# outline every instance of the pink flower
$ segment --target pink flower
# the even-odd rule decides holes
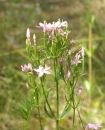
[[[49,39],[52,40],[54,36],[54,32],[53,30],[49,36]]]
[[[35,69],[33,70],[39,73],[38,76],[39,77],[41,77],[45,74],[52,74],[48,71],[51,67],[44,68],[44,67],[40,65],[38,69]]]
[[[53,23],[54,30],[56,30],[61,27],[61,23],[58,19],[58,21]]]
[[[47,23],[49,24],[46,24],[46,31],[52,31],[54,27],[53,26],[51,23]]]
[[[61,26],[64,27],[68,27],[68,23],[69,22],[65,21],[61,23]]]
[[[61,31],[59,31],[61,35],[67,35],[71,32],[70,31],[66,31],[66,32],[61,29],[59,30]]]
[[[53,22],[53,24],[45,22],[44,23],[40,23],[38,24],[40,25],[35,27],[42,28],[43,28],[43,32],[55,30],[56,31],[59,29],[57,28],[65,27],[69,26],[68,25],[67,21],[62,22],[61,23],[59,19],[57,22]]]
[[[75,55],[75,59],[71,61],[71,65],[77,64],[76,65],[79,63],[81,63],[80,56],[78,53]]]
[[[50,23],[47,24],[47,22],[44,22],[44,25],[43,23],[39,23],[39,24],[40,25],[35,27],[42,28],[43,28],[43,32],[50,31],[53,29],[53,25]]]
[[[83,89],[81,88],[83,87],[79,87],[77,91],[77,94],[80,95],[81,94]]]
[[[75,41],[73,39],[69,42],[72,44],[75,44]]]
[[[69,79],[71,75],[71,72],[68,68],[67,73],[67,74],[66,78]]]
[[[53,24],[54,28],[54,30],[58,30],[56,29],[63,27],[67,27],[68,25],[67,21],[62,22],[61,23],[59,19],[58,21]]]
[[[97,129],[103,127],[98,124],[93,124],[89,123],[86,127],[85,130],[94,129],[95,130],[99,130]]]
[[[26,71],[27,72],[32,69],[32,67],[30,63],[28,65],[24,64],[23,67],[21,64],[22,71]]]

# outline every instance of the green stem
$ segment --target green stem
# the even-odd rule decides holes
[[[84,56],[83,55],[82,66],[82,74],[84,72],[84,68],[85,64],[84,60]]]
[[[73,77],[73,82],[72,91],[72,95],[73,109],[73,130],[74,130],[75,124],[75,112],[76,108],[75,103],[75,92],[74,92],[76,84],[77,84],[78,76],[78,75],[74,76]],[[74,68],[74,73],[77,73],[78,71],[78,66],[76,64]]]
[[[56,83],[56,88],[57,100],[56,105],[57,109],[57,113],[56,126],[56,130],[59,130],[59,119],[58,121],[59,117],[59,96],[58,83]]]
[[[43,130],[41,119],[39,106],[39,98],[37,101],[38,108],[37,106],[39,118],[40,128],[42,130]]]
[[[43,130],[41,119],[40,113],[39,102],[39,98],[38,87],[37,89],[36,84],[34,76],[32,77],[33,79],[32,78],[33,82],[33,83],[35,87],[35,91],[34,89],[35,93],[34,92],[37,102],[37,107],[38,113],[38,117],[40,125],[40,130]]]
[[[90,103],[91,101],[91,92],[92,78],[92,24],[90,22],[89,27],[89,43],[88,48],[90,56],[89,54],[88,59],[88,67],[89,65],[88,74],[89,72],[88,78],[90,86]]]
[[[45,31],[43,35],[44,43],[44,47],[46,47],[46,35]]]
[[[79,111],[77,107],[77,111],[81,122],[83,129],[84,130],[85,130],[85,128],[81,117]]]
[[[36,94],[37,99],[36,97],[37,101],[37,105],[38,115],[40,126],[40,130],[43,130],[41,119],[40,111],[39,104],[39,97],[38,90],[37,87],[35,92]]]
[[[25,129],[26,130],[28,129],[29,122],[29,118],[31,114],[31,109],[30,111],[27,118]]]
[[[46,95],[45,92],[42,79],[41,80],[41,84],[44,96],[49,109],[53,116],[54,118],[55,116],[50,106]]]
[[[57,75],[57,69],[56,71],[57,67],[56,69],[57,65],[57,59],[55,59],[54,62],[54,69],[55,75],[56,89],[56,107],[57,111],[56,118],[56,130],[59,130],[59,89]]]
[[[89,50],[89,54],[90,54],[88,59],[89,71],[89,82],[91,87],[92,79],[92,26],[90,22],[89,27],[89,44],[88,48]]]
[[[75,105],[74,92],[74,87],[73,89],[73,98],[72,96],[73,100],[73,130],[74,130],[75,120]]]

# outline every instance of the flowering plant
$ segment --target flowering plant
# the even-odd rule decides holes
[[[26,36],[27,37],[26,42],[26,50],[30,60],[28,65],[21,65],[22,71],[26,71],[28,78],[28,86],[32,91],[29,103],[27,109],[25,109],[21,105],[21,107],[26,115],[25,120],[26,118],[27,124],[28,124],[29,118],[31,114],[32,109],[35,107],[37,108],[40,125],[40,129],[43,130],[43,128],[40,111],[40,106],[41,102],[44,106],[43,108],[47,116],[54,119],[56,123],[56,130],[60,129],[59,121],[67,117],[70,111],[73,110],[73,130],[75,127],[75,114],[76,110],[78,111],[80,120],[82,124],[83,125],[81,117],[79,112],[78,107],[80,103],[80,99],[82,91],[82,87],[77,86],[78,79],[80,79],[84,69],[84,48],[80,45],[76,45],[76,43],[72,40],[70,40],[69,36],[68,36],[70,32],[68,29],[68,22],[66,21],[62,21],[62,23],[59,19],[57,22],[49,23],[45,22],[43,23],[39,23],[39,26],[35,26],[38,27],[36,28],[43,29],[43,36],[42,43],[40,46],[36,41],[36,37],[34,33],[33,38],[33,46],[31,43],[30,36],[30,32],[29,28],[27,29]],[[55,108],[51,107],[52,102],[53,99],[55,104],[54,103]],[[44,102],[40,101],[42,96],[44,97]],[[48,84],[49,78],[51,83],[49,86]],[[64,104],[62,106],[62,102],[63,100]],[[77,92],[74,90],[78,89],[78,91]],[[26,125],[26,129],[27,129],[28,125]],[[51,92],[50,90],[52,90],[52,94]],[[60,92],[63,91],[62,93]],[[83,128],[84,130],[84,125]]]

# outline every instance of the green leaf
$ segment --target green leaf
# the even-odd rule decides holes
[[[44,109],[45,113],[49,116],[47,117],[53,118],[52,114],[51,116],[50,114],[48,110],[47,111],[46,103],[44,103]]]
[[[59,120],[63,119],[68,116],[69,111],[70,113],[71,107],[71,103],[69,103],[67,107],[68,108],[65,108],[59,119]]]
[[[27,120],[29,113],[29,102],[27,101],[23,101],[25,102],[22,102],[19,106],[21,114],[21,117],[26,120]]]
[[[27,108],[26,104],[24,102],[23,101],[22,104],[19,105],[19,107],[26,115],[28,111]]]

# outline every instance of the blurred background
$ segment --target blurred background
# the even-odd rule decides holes
[[[82,44],[85,48],[85,69],[83,79],[81,79],[81,83],[83,87],[82,101],[83,103],[81,109],[81,114],[84,124],[87,124],[88,122],[95,123],[101,123],[105,127],[105,66],[105,0],[0,0],[0,130],[23,130],[25,122],[21,117],[18,109],[18,105],[25,97],[28,93],[28,89],[26,87],[26,78],[25,74],[21,70],[21,64],[27,64],[28,58],[25,51],[26,29],[30,28],[32,36],[35,32],[37,38],[37,42],[40,42],[41,34],[42,34],[42,30],[36,28],[35,26],[44,21],[50,22],[57,21],[59,18],[64,20],[68,21],[69,25],[70,34],[70,38]],[[39,130],[38,121],[35,117],[36,117],[36,112],[33,112],[30,122],[29,130]],[[72,122],[71,114],[67,119],[63,119],[60,123],[61,127],[60,130],[65,130],[69,129]],[[54,125],[53,120],[51,121],[45,119],[42,113],[42,119],[44,123],[45,130],[54,130]],[[80,126],[80,122],[77,120],[77,130],[82,130],[78,126]]]

